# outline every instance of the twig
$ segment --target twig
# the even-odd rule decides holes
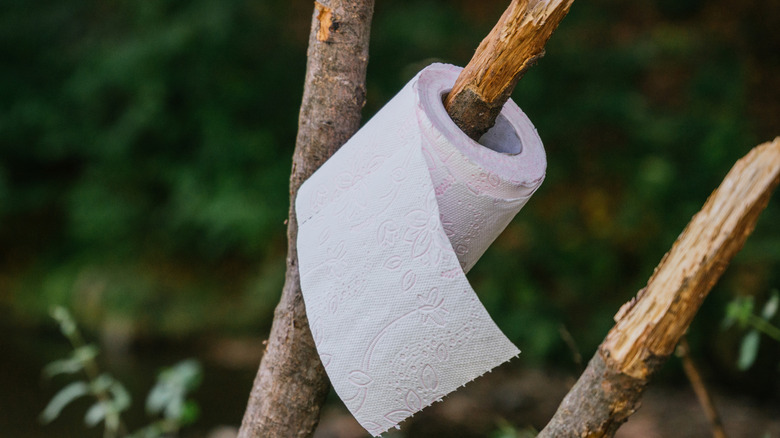
[[[569,349],[572,355],[572,358],[579,371],[583,371],[583,360],[582,356],[572,335],[563,323],[559,327],[559,333],[562,339]]]
[[[498,115],[524,73],[544,55],[544,47],[555,29],[568,12],[573,0],[513,0],[490,33],[481,43],[470,61],[458,77],[453,88],[444,101],[444,105],[453,121],[470,137],[477,140],[489,129],[493,126]]]
[[[727,438],[721,419],[714,404],[713,400],[695,363],[690,355],[690,347],[685,335],[680,341],[676,351],[677,356],[681,359],[686,376],[687,376],[703,410],[709,421],[712,429],[713,438]]]
[[[749,314],[748,319],[749,323],[756,329],[773,339],[780,342],[780,329],[771,324],[769,321],[762,318],[754,314]]]

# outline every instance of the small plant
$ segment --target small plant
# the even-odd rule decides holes
[[[80,397],[91,396],[96,401],[87,411],[84,418],[85,426],[92,427],[104,422],[104,438],[156,438],[164,436],[176,436],[181,427],[194,422],[198,415],[198,405],[192,400],[187,399],[188,394],[200,384],[202,373],[200,365],[194,360],[186,360],[160,372],[155,385],[150,391],[145,405],[148,415],[162,417],[133,433],[129,433],[120,415],[131,406],[131,397],[123,385],[109,374],[101,371],[96,361],[99,351],[96,346],[85,342],[74,320],[68,311],[62,307],[55,307],[50,314],[59,324],[60,330],[74,348],[69,357],[52,362],[43,369],[44,377],[50,378],[62,374],[83,374],[87,379],[69,383],[54,396],[39,417],[43,423],[49,423],[58,417],[65,407]]]
[[[754,296],[741,296],[734,299],[727,305],[725,317],[723,323],[724,328],[728,328],[736,324],[741,330],[748,330],[741,342],[737,365],[740,370],[747,370],[752,366],[756,359],[760,342],[761,332],[780,343],[780,329],[771,323],[772,318],[776,315],[780,304],[780,292],[773,290],[769,298],[761,310],[760,314],[754,313]]]
[[[177,435],[180,427],[193,423],[199,415],[199,408],[195,401],[187,399],[187,395],[199,385],[202,373],[200,365],[197,361],[190,359],[181,362],[160,372],[156,384],[149,392],[146,402],[146,411],[151,415],[162,415],[162,419],[156,421],[133,434],[131,438],[154,438],[162,436]]]
[[[507,421],[503,419],[499,419],[498,429],[491,434],[491,438],[535,438],[539,433],[531,427],[520,430],[517,429]]]

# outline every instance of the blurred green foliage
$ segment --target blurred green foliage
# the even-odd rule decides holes
[[[157,382],[147,395],[146,412],[153,417],[162,417],[130,434],[121,416],[132,404],[131,395],[122,383],[109,374],[102,371],[96,360],[99,351],[96,346],[86,343],[75,321],[68,310],[63,307],[55,307],[50,314],[59,323],[60,331],[70,342],[73,349],[69,357],[49,363],[43,370],[43,375],[49,379],[59,375],[83,375],[86,379],[71,382],[55,394],[39,417],[41,423],[48,424],[57,419],[65,408],[77,399],[87,396],[95,400],[84,416],[84,425],[91,428],[104,423],[104,438],[130,437],[135,438],[160,438],[166,436],[177,436],[182,426],[189,425],[197,419],[199,412],[198,404],[188,396],[199,386],[202,378],[201,364],[191,358],[159,372]]]
[[[776,342],[780,342],[780,329],[771,323],[780,306],[780,292],[773,290],[769,298],[764,304],[760,312],[754,312],[754,296],[739,296],[727,304],[725,317],[722,324],[725,330],[735,325],[741,330],[747,332],[741,341],[737,367],[741,370],[747,370],[754,364],[758,353],[762,333]]]
[[[289,169],[302,88],[311,2],[274,0],[100,1],[8,0],[0,8],[0,264],[0,304],[22,323],[39,324],[51,304],[69,304],[87,326],[110,328],[109,320],[126,321],[138,335],[177,335],[209,331],[260,332],[267,330],[283,280]],[[611,325],[614,312],[640,288],[677,235],[738,158],[755,145],[780,134],[780,6],[777,2],[677,0],[577,1],[547,47],[547,56],[522,79],[513,97],[534,122],[547,148],[549,167],[545,184],[469,276],[500,327],[524,350],[525,361],[571,363],[571,355],[558,330],[565,325],[587,358]],[[378,1],[373,22],[365,117],[369,117],[422,67],[435,60],[464,65],[508,2],[504,1]],[[714,364],[733,364],[739,338],[697,335],[697,327],[714,328],[732,295],[760,295],[780,283],[780,206],[775,195],[749,242],[706,304],[690,335]]]

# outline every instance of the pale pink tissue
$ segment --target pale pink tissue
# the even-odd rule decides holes
[[[360,424],[376,436],[519,353],[518,349],[500,331],[476,296],[465,275],[545,179],[546,159],[542,143],[528,117],[510,100],[505,106],[494,127],[477,142],[467,137],[451,120],[442,105],[442,96],[449,91],[461,68],[435,63],[420,72],[358,132],[301,186],[295,203],[299,227],[297,245],[303,295],[314,340],[333,387]]]

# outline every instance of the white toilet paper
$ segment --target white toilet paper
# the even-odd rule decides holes
[[[314,340],[333,387],[362,426],[376,436],[520,352],[497,328],[464,276],[544,180],[546,160],[542,144],[531,122],[511,100],[506,104],[496,124],[477,144],[460,131],[447,114],[441,101],[462,69],[450,65],[432,64],[415,77],[301,187],[295,203],[299,226],[297,245],[303,295]]]

